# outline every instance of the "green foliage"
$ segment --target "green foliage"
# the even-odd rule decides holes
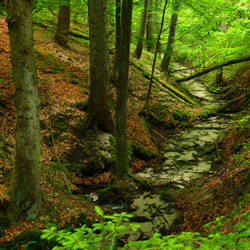
[[[129,226],[124,226],[123,223],[127,221],[133,216],[124,212],[120,214],[116,213],[112,215],[104,215],[104,212],[99,207],[95,207],[96,213],[101,217],[101,221],[93,224],[91,228],[84,225],[80,228],[76,229],[72,232],[64,230],[59,230],[55,227],[43,230],[42,239],[52,240],[56,240],[61,246],[55,246],[52,250],[61,249],[96,249],[94,250],[101,249],[99,250],[110,249],[108,250],[116,249],[117,238],[130,228],[135,231],[139,226],[133,224]]]
[[[142,241],[132,241],[127,243],[124,247],[120,248],[116,244],[118,237],[122,235],[129,229],[135,231],[140,227],[135,224],[131,224],[128,226],[123,225],[133,216],[124,212],[120,214],[108,215],[104,215],[104,212],[98,207],[95,208],[97,214],[101,217],[101,221],[95,224],[90,228],[85,225],[71,232],[64,230],[59,230],[55,227],[52,227],[43,231],[41,238],[49,240],[53,239],[58,242],[61,246],[55,246],[52,250],[61,249],[92,249],[99,250],[126,249],[141,250],[166,249],[170,250],[177,249],[189,250],[196,249],[206,250],[235,249],[250,249],[250,243],[249,239],[250,235],[250,210],[238,218],[238,222],[233,226],[230,233],[223,233],[224,228],[226,227],[228,222],[225,217],[221,217],[203,226],[210,229],[210,233],[207,235],[202,235],[198,233],[184,232],[178,235],[170,235],[163,237],[158,233],[154,234],[150,239]]]
[[[208,88],[209,91],[216,94],[221,92],[223,89],[223,87],[217,87],[212,85],[211,84]]]
[[[249,127],[250,115],[244,115],[241,119],[237,120],[237,124],[234,126],[237,128],[247,128]]]
[[[52,162],[49,166],[48,168],[44,168],[43,172],[46,177],[47,177],[49,182],[52,186],[53,188],[62,190],[63,192],[67,193],[71,193],[71,189],[70,188],[66,177],[68,177],[68,173],[66,168],[67,166],[67,164],[65,164],[57,162]]]

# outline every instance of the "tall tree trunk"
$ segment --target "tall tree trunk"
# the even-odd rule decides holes
[[[227,31],[227,24],[226,23],[227,15],[225,14],[222,19],[221,28],[221,32],[226,33]],[[228,0],[226,0],[226,5],[228,5]]]
[[[66,47],[68,43],[69,36],[70,20],[70,0],[60,0],[59,13],[57,28],[57,29],[55,37],[55,41],[60,45]]]
[[[119,54],[119,48],[121,36],[121,0],[116,0],[116,29],[115,46],[115,55],[113,67],[112,72],[112,80],[116,81],[117,79],[118,69],[119,61],[119,57],[118,52]]]
[[[90,77],[91,83],[90,90],[90,94],[88,102],[88,111],[87,116],[85,120],[84,129],[90,128],[97,129],[98,127],[105,131],[110,132],[114,132],[114,123],[110,113],[108,101],[109,93],[109,83],[110,79],[109,72],[109,36],[108,29],[107,6],[107,0],[89,0],[88,4],[89,18],[89,26],[90,48]]]
[[[15,100],[17,111],[16,144],[16,152],[15,165],[10,188],[10,195],[12,203],[10,210],[15,220],[27,218],[32,220],[36,218],[39,212],[41,204],[40,175],[41,164],[40,163],[40,134],[38,108],[38,85],[35,61],[32,20],[33,0],[7,0],[7,12],[11,52],[11,60],[13,76],[16,91],[15,96]]]
[[[138,60],[140,58],[142,53],[143,47],[143,42],[145,34],[146,27],[147,23],[148,11],[149,0],[144,0],[144,8],[142,17],[142,21],[141,25],[140,30],[138,41],[137,47],[136,48],[134,52],[134,54]]]
[[[170,29],[169,32],[168,41],[165,53],[164,52],[164,56],[160,66],[161,67],[161,71],[169,72],[169,67],[171,59],[173,49],[173,45],[175,40],[176,28],[177,27],[178,15],[176,12],[177,12],[180,5],[179,0],[175,0],[173,3],[173,12],[174,12],[171,17]]]
[[[127,97],[128,93],[128,80],[129,62],[130,46],[131,26],[132,12],[133,0],[123,0],[122,7],[121,32],[121,39],[119,49],[119,60],[118,77],[117,94],[116,117],[116,174],[118,179],[127,174],[129,170],[128,153],[127,143],[126,126]]]
[[[214,81],[214,85],[215,87],[219,87],[223,85],[223,68],[221,68],[217,70]],[[221,32],[223,33],[227,33],[227,25],[226,23],[227,15],[225,14],[222,19],[221,28]],[[228,0],[226,0],[226,4],[228,4]]]
[[[153,15],[153,0],[149,0],[149,3],[148,18],[146,30],[147,49],[150,52],[152,52],[155,46],[154,45],[154,32]]]
[[[161,1],[163,0],[155,0],[155,8],[154,17],[156,21],[155,22],[155,31],[157,36],[158,36],[160,28],[161,28],[161,23],[157,21],[160,20],[161,20]],[[158,50],[157,52],[161,51],[161,46],[162,48],[161,41],[160,39],[158,46]]]

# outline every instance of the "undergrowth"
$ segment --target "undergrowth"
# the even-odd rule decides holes
[[[142,241],[132,241],[120,248],[117,244],[119,237],[126,233],[138,230],[139,225],[131,224],[125,227],[124,222],[128,221],[133,216],[124,212],[120,214],[108,215],[104,215],[104,212],[98,207],[96,207],[96,211],[99,216],[101,216],[101,221],[95,224],[91,227],[83,226],[73,231],[59,230],[55,227],[43,230],[41,238],[58,242],[57,246],[54,247],[53,250],[66,249],[93,249],[97,250],[130,249],[136,250],[157,249],[183,249],[187,250],[196,249],[211,249],[215,250],[224,249],[250,249],[250,243],[249,239],[250,233],[250,211],[248,211],[242,215],[237,219],[237,222],[231,229],[229,233],[224,230],[228,223],[231,223],[225,217],[221,217],[203,226],[210,228],[210,233],[205,235],[194,232],[183,232],[178,235],[170,235],[162,237],[160,233],[155,233],[150,239]],[[234,217],[235,213],[230,216]]]

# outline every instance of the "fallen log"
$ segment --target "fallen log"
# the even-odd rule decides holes
[[[209,67],[206,69],[200,72],[198,72],[194,74],[187,77],[182,78],[178,79],[175,80],[180,83],[183,82],[188,81],[203,75],[220,68],[234,64],[240,63],[243,62],[250,61],[250,56],[247,56],[242,58],[237,59],[233,59],[223,63],[221,63],[217,65]]]
[[[74,30],[70,30],[69,33],[69,35],[79,38],[86,40],[89,40],[89,37],[85,35],[81,34],[78,32],[72,31]],[[56,27],[52,26],[42,23],[34,21],[33,22],[33,23],[40,26],[44,28],[54,28]]]
[[[196,107],[199,106],[197,103],[180,91],[175,88],[169,84],[166,83],[160,79],[156,76],[153,77],[154,82],[155,82],[161,86],[162,87],[167,88],[171,95],[172,95]],[[150,79],[150,73],[146,71],[134,62],[131,60],[130,59],[130,63],[134,66],[139,70],[143,72],[143,75],[149,79]]]
[[[234,98],[225,104],[220,107],[216,110],[216,113],[225,111],[228,108],[233,104],[237,102],[242,101],[245,99],[246,99],[250,98],[250,93],[246,93],[248,94],[244,94],[235,98]]]

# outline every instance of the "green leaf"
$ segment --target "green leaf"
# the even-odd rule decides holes
[[[95,206],[95,211],[98,215],[103,216],[104,214],[103,210],[99,207],[97,206]]]

